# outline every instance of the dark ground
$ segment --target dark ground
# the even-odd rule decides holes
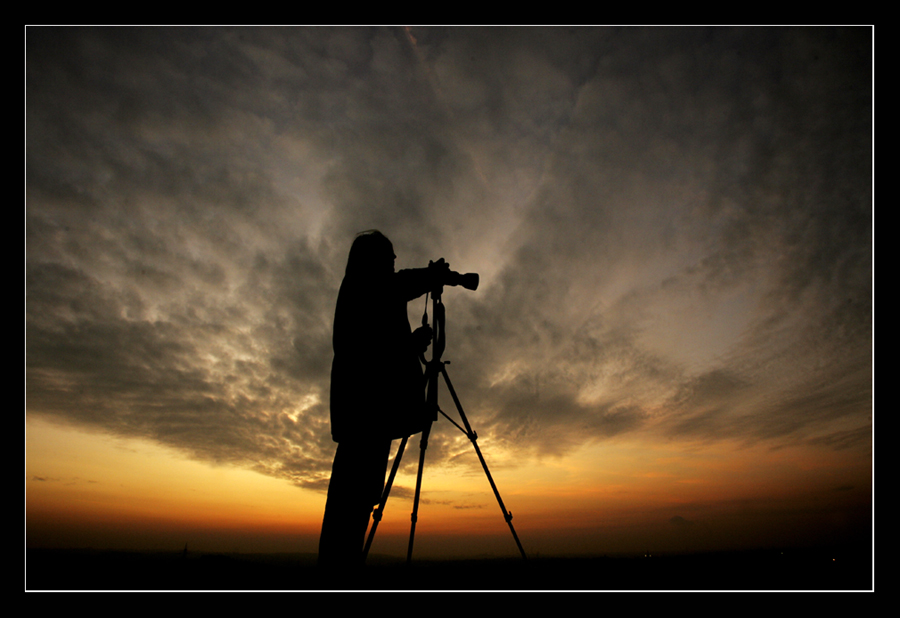
[[[25,590],[368,590],[460,590],[536,591],[579,590],[874,590],[871,551],[853,552],[839,549],[764,551],[653,557],[632,557],[493,559],[436,561],[418,560],[407,566],[403,560],[370,556],[369,565],[359,573],[328,576],[315,568],[315,555],[293,554],[229,554],[120,552],[108,551],[27,549]]]

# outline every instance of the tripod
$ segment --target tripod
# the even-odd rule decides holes
[[[433,306],[433,334],[432,357],[431,361],[424,361],[424,355],[420,358],[425,363],[426,401],[426,409],[429,415],[420,440],[419,461],[407,557],[407,563],[411,563],[426,450],[431,429],[439,413],[466,435],[472,443],[520,553],[523,559],[527,559],[526,555],[512,523],[512,514],[506,509],[477,442],[477,435],[472,429],[465,414],[447,373],[446,366],[450,361],[442,361],[441,357],[445,348],[445,309],[441,299],[443,288],[442,284],[431,291]],[[391,490],[408,438],[404,437],[401,441],[380,501],[373,513],[373,520],[363,552],[363,562],[367,556]],[[455,404],[464,427],[448,416],[438,405],[438,376],[442,376]],[[423,326],[427,326],[427,299],[426,311],[422,318]]]

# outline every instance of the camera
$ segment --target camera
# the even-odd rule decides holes
[[[470,273],[462,274],[450,270],[448,263],[442,258],[435,262],[429,261],[429,269],[436,274],[435,284],[439,286],[459,286],[472,291],[476,290],[479,284],[479,275],[476,273]]]

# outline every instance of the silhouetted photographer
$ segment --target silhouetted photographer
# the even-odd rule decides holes
[[[426,325],[412,331],[407,316],[407,303],[443,285],[465,285],[464,276],[452,271],[442,259],[426,268],[394,271],[395,256],[392,243],[378,231],[360,233],[353,242],[336,306],[333,337],[334,356],[331,378],[330,400],[332,437],[338,445],[333,465],[319,546],[319,564],[325,567],[362,564],[362,549],[372,509],[381,499],[391,442],[422,431],[435,414],[426,410],[424,377],[419,358],[431,342],[432,330]]]

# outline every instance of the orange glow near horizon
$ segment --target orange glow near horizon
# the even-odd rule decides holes
[[[693,551],[759,540],[779,526],[808,535],[828,529],[829,520],[865,515],[871,488],[871,470],[866,459],[848,452],[820,460],[811,449],[783,449],[775,454],[760,446],[739,448],[726,444],[688,451],[622,441],[591,445],[564,459],[546,458],[512,467],[506,459],[486,453],[489,467],[526,551],[546,555],[554,553],[595,554],[645,551]],[[29,547],[51,546],[138,549],[217,551],[316,552],[325,494],[293,486],[286,481],[228,465],[215,466],[197,462],[173,450],[142,441],[72,430],[31,418],[27,420],[26,539]],[[417,556],[515,555],[517,550],[485,476],[473,452],[470,466],[426,467],[414,550]],[[372,551],[405,556],[415,480],[414,467],[399,473]],[[417,443],[414,438],[406,454],[411,467]],[[782,533],[782,542],[803,539]]]
[[[215,466],[197,462],[173,450],[143,441],[67,429],[29,418],[27,422],[26,502],[29,546],[42,546],[46,531],[67,522],[76,528],[90,525],[110,526],[108,538],[111,547],[122,548],[116,533],[132,528],[156,530],[138,545],[140,549],[182,547],[187,541],[184,531],[204,531],[203,536],[215,537],[215,531],[223,531],[227,538],[240,531],[250,538],[255,530],[264,537],[272,533],[302,535],[317,532],[316,518],[320,518],[324,503],[324,495],[295,487],[284,481],[228,465]],[[135,543],[133,535],[123,533],[123,544]],[[207,550],[221,549],[206,540]],[[164,540],[166,530],[172,531],[173,538]]]

